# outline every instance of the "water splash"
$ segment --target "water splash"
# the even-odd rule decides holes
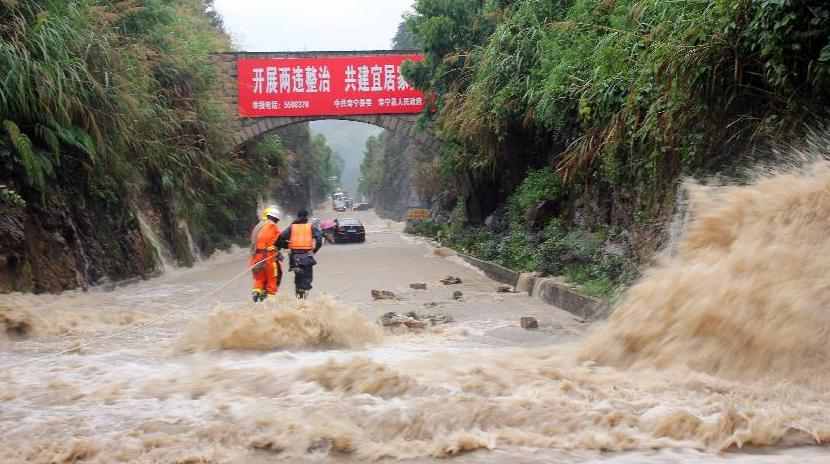
[[[284,349],[359,348],[382,341],[382,330],[354,309],[337,303],[331,297],[325,296],[299,301],[291,296],[281,295],[274,301],[267,301],[263,305],[248,304],[236,307],[221,307],[208,317],[193,322],[178,345],[181,351],[229,350],[249,350],[266,351]]]
[[[830,239],[830,163],[822,161],[789,172],[767,173],[748,186],[715,186],[687,185],[692,220],[679,243],[676,255],[664,257],[629,290],[606,326],[589,340],[582,357],[625,368],[648,366],[663,368],[681,366],[729,378],[751,380],[767,376],[798,382],[825,382],[830,368],[830,282]]]

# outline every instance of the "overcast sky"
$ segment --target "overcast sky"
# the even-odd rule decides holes
[[[215,0],[216,9],[223,15],[227,31],[231,33],[238,48],[245,51],[301,51],[324,50],[360,50],[389,49],[403,13],[409,10],[414,0]]]

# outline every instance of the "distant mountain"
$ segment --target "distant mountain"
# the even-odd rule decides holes
[[[345,166],[341,180],[342,188],[354,197],[356,196],[361,163],[364,156],[364,151],[367,139],[371,136],[380,134],[384,129],[371,125],[349,121],[331,120],[323,120],[310,123],[312,134],[323,134],[331,148],[345,160]]]

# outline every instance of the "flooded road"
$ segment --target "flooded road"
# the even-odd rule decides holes
[[[319,252],[311,301],[296,303],[290,273],[280,298],[256,306],[249,302],[250,283],[244,250],[221,254],[188,270],[173,270],[161,277],[107,292],[69,293],[58,296],[13,295],[0,297],[9,333],[0,336],[0,461],[44,463],[94,462],[179,463],[352,462],[409,460],[417,463],[452,457],[454,462],[751,463],[817,463],[830,461],[830,450],[812,445],[830,439],[830,391],[825,384],[718,377],[667,364],[605,367],[592,361],[604,343],[617,338],[632,340],[627,327],[606,337],[566,313],[524,295],[496,293],[497,284],[452,256],[446,256],[419,240],[401,235],[401,224],[384,221],[369,213],[353,213],[367,225],[367,244],[326,246]],[[456,322],[420,330],[384,330],[374,321],[387,311],[447,314]],[[543,327],[528,332],[517,326],[520,316],[536,316]],[[373,301],[372,289],[395,291],[400,300]],[[462,278],[461,285],[444,286],[438,281],[449,274]],[[428,283],[427,291],[408,288],[414,282]],[[461,300],[452,299],[456,289],[464,293]]]

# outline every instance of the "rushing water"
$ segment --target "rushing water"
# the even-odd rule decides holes
[[[70,293],[55,297],[20,295],[3,297],[0,324],[15,328],[3,340],[0,355],[0,459],[4,462],[132,462],[225,463],[430,460],[451,457],[458,462],[751,463],[828,462],[830,452],[819,445],[830,437],[828,362],[830,246],[830,167],[819,163],[806,171],[763,178],[750,187],[689,188],[690,221],[675,254],[666,256],[627,294],[609,322],[586,328],[572,317],[522,295],[497,295],[494,282],[419,243],[400,238],[398,227],[361,213],[371,228],[367,245],[327,247],[320,254],[315,299],[300,304],[286,295],[258,307],[247,302],[247,275],[227,285],[244,267],[244,251],[215,257],[190,270],[175,270],[162,277],[109,293]],[[428,310],[452,314],[458,322],[417,332],[384,332],[372,321],[384,311]],[[370,288],[396,290],[401,301],[370,301]],[[543,329],[531,333],[517,327],[518,317],[539,316]],[[449,273],[463,277],[460,287],[443,287],[437,280]],[[409,282],[429,282],[428,291],[408,290]],[[456,288],[465,292],[462,302],[450,298]]]

